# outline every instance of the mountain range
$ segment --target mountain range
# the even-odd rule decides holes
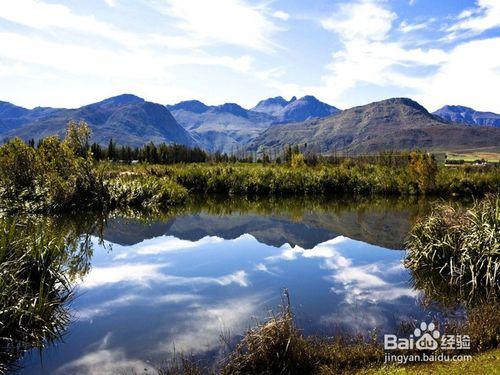
[[[267,148],[281,148],[287,145],[303,144],[307,143],[309,149],[324,153],[340,150],[358,153],[371,153],[386,149],[395,150],[418,148],[435,149],[455,149],[489,147],[498,147],[500,143],[500,130],[495,128],[476,126],[467,126],[463,124],[453,123],[429,112],[422,106],[409,98],[393,98],[348,109],[324,119],[317,119],[271,127],[250,142],[250,150],[257,151]]]
[[[295,97],[288,101],[281,97],[271,98],[261,101],[254,108],[247,110],[234,103],[227,103],[216,106],[208,106],[196,100],[184,101],[167,107],[180,124],[191,133],[196,140],[207,150],[214,151],[231,152],[243,147],[252,139],[256,137],[269,127],[276,124],[302,121],[312,118],[323,118],[340,111],[336,108],[320,101],[312,96],[305,96],[299,99]]]
[[[151,141],[155,143],[167,142],[194,146],[198,144],[189,133],[178,123],[167,109],[162,105],[150,102],[131,94],[124,94],[75,109],[49,108],[29,110],[3,103],[0,107],[0,120],[6,124],[8,130],[0,134],[4,138],[20,137],[24,139],[32,138],[36,140],[52,135],[64,136],[68,121],[73,120],[85,120],[92,130],[92,141],[107,145],[111,137],[117,144],[139,146]]]
[[[387,149],[408,149],[417,147],[431,149],[499,148],[500,142],[499,115],[488,112],[479,112],[463,106],[446,106],[432,114],[415,101],[407,98],[393,98],[348,109],[342,111],[311,96],[287,100],[282,97],[269,98],[261,101],[253,108],[246,109],[235,103],[210,106],[196,100],[184,101],[171,106],[149,102],[132,94],[123,94],[75,109],[39,107],[28,109],[5,102],[0,102],[0,137],[6,139],[17,137],[36,140],[53,134],[63,136],[69,120],[85,120],[92,129],[92,141],[107,145],[111,137],[117,144],[137,146],[150,142],[159,143],[163,142],[199,146],[209,151],[231,152],[243,149],[257,151],[290,145],[307,143],[308,147],[318,152],[327,153],[336,150],[369,153]]]

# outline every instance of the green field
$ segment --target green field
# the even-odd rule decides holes
[[[448,160],[463,160],[466,162],[473,162],[477,160],[484,160],[488,162],[495,163],[500,163],[500,153],[496,150],[478,150],[476,151],[467,151],[447,152],[446,155]]]

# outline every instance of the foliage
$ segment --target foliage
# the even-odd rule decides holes
[[[0,199],[5,209],[18,210],[36,211],[43,210],[57,211],[94,206],[102,199],[97,194],[103,190],[98,187],[102,183],[93,172],[92,161],[86,156],[80,156],[86,153],[89,132],[87,126],[83,123],[78,126],[74,123],[70,123],[68,129],[68,137],[62,141],[54,136],[42,139],[36,149],[27,145],[19,139],[13,139],[0,147]]]
[[[305,159],[303,154],[298,153],[293,155],[291,161],[291,167],[294,168],[301,168],[305,167]]]
[[[103,164],[95,165],[91,157],[89,145],[90,130],[86,124],[69,122],[66,139],[62,140],[55,136],[48,137],[40,141],[37,148],[29,146],[19,139],[13,139],[0,147],[0,202],[4,209],[12,211],[48,211],[52,212],[95,209],[122,207],[126,205],[148,207],[181,203],[186,195],[186,190],[169,179],[156,179],[150,176],[134,178],[123,176],[119,178],[110,178],[107,172],[109,165]]]
[[[10,369],[26,350],[33,348],[43,348],[49,343],[59,339],[71,318],[66,306],[72,297],[72,279],[88,271],[88,260],[92,253],[89,236],[66,232],[59,230],[60,226],[54,227],[40,224],[39,220],[32,218],[22,221],[15,218],[11,220],[3,219],[0,224],[0,372]]]
[[[457,286],[467,286],[471,288],[493,288],[498,290],[500,286],[499,276],[500,270],[500,195],[488,195],[484,200],[476,201],[470,209],[457,208],[451,205],[441,205],[434,210],[429,217],[418,222],[413,228],[407,242],[408,253],[404,264],[414,272],[424,272],[439,273],[450,283]]]
[[[108,160],[117,161],[121,161],[129,164],[134,161],[145,162],[156,164],[167,164],[197,162],[204,162],[208,160],[208,154],[204,151],[197,147],[192,148],[184,145],[172,144],[167,144],[163,143],[156,145],[152,142],[141,147],[119,146],[114,143],[111,138],[107,147],[103,147],[96,143],[91,145],[92,156],[95,161]]]
[[[419,152],[414,151],[410,153],[409,158],[409,162],[408,167],[410,175],[413,181],[416,181],[419,191],[423,193],[427,193],[432,192],[435,188],[436,181],[436,177],[438,170],[437,164],[433,155],[431,154]]]
[[[187,198],[187,190],[167,177],[156,178],[151,176],[136,176],[124,175],[117,178],[111,179],[108,183],[108,189],[110,196],[110,205],[114,207],[134,207],[151,208],[163,206],[169,206],[181,203]]]
[[[438,167],[433,156],[419,152],[404,154],[385,152],[378,155],[357,157],[319,157],[308,151],[305,144],[303,154],[298,146],[284,148],[284,164],[279,164],[277,156],[272,160],[267,154],[260,164],[252,163],[253,157],[243,156],[244,164],[235,158],[220,154],[208,155],[203,151],[180,145],[148,144],[141,148],[119,147],[111,139],[107,148],[94,144],[89,147],[90,130],[86,124],[70,122],[65,140],[53,136],[45,138],[35,147],[33,141],[28,145],[19,139],[13,139],[0,147],[0,208],[11,211],[37,211],[54,212],[99,209],[111,209],[128,205],[136,207],[140,205],[151,208],[155,205],[172,205],[182,202],[187,192],[249,196],[348,195],[355,196],[435,194],[440,195],[468,195],[479,196],[488,192],[500,192],[500,174],[497,167],[482,166],[466,167]],[[145,162],[131,164],[133,160]]]

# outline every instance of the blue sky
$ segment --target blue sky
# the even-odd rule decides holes
[[[57,0],[0,0],[0,98],[24,106],[56,106],[75,107],[125,92],[136,94],[148,100],[166,104],[188,99],[199,99],[210,105],[233,101],[250,108],[260,99],[280,95],[286,98],[311,94],[339,108],[345,108],[395,96],[409,96],[433,111],[445,104],[462,104],[481,110],[500,111],[500,0],[357,0],[353,1],[299,0]]]

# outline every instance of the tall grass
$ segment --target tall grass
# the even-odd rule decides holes
[[[216,164],[200,163],[196,164],[165,166],[155,166],[143,165],[118,168],[127,169],[136,173],[158,177],[167,176],[192,192],[233,195],[260,196],[334,195],[356,195],[360,196],[381,195],[413,195],[424,194],[448,196],[453,195],[482,195],[486,193],[500,191],[500,174],[497,168],[483,169],[478,168],[466,170],[444,167],[422,180],[421,176],[407,167],[393,167],[382,165],[354,165],[346,164],[338,165],[298,166],[233,163],[222,163]]]
[[[413,228],[407,242],[408,253],[405,262],[406,267],[415,272],[429,272],[433,274],[439,274],[451,284],[458,287],[500,289],[500,195],[488,195],[485,199],[476,201],[470,209],[456,207],[452,205],[440,205],[426,218],[418,222]]]
[[[61,338],[66,327],[70,321],[70,314],[67,307],[73,296],[72,285],[72,277],[78,274],[80,269],[88,270],[88,254],[90,242],[78,237],[60,236],[61,232],[52,232],[47,227],[36,224],[37,219],[30,221],[2,220],[0,224],[0,373],[12,367],[25,351],[34,348],[42,348],[52,342]]]
[[[106,185],[109,196],[109,206],[121,208],[127,207],[134,208],[158,208],[176,205],[183,202],[187,197],[188,193],[186,189],[170,179],[166,177],[157,178],[150,176],[125,176],[127,175],[108,180]]]

